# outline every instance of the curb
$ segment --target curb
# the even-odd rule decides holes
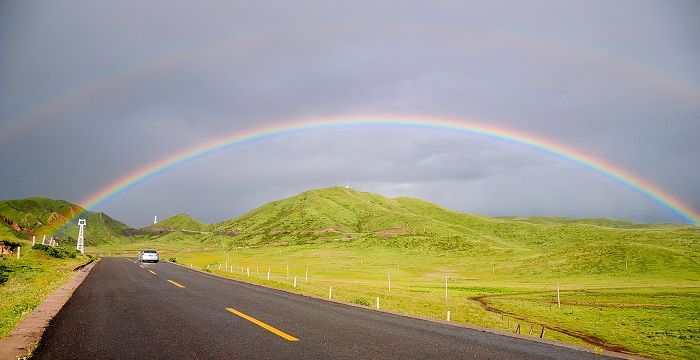
[[[70,298],[77,287],[81,284],[98,261],[91,261],[74,269],[75,275],[59,288],[51,294],[25,318],[4,338],[0,340],[0,360],[16,360],[29,356],[38,343],[49,323],[55,316]]]
[[[604,350],[600,352],[596,352],[589,347],[570,344],[548,339],[542,339],[504,331],[448,321],[420,316],[411,315],[382,309],[377,310],[373,308],[326,298],[313,296],[299,293],[291,291],[249,282],[189,267],[183,264],[170,262],[162,259],[161,261],[203,274],[231,281],[278,291],[323,301],[364,309],[370,311],[380,312],[412,319],[416,319],[444,325],[467,329],[525,340],[579,351],[621,359],[638,360],[652,360],[641,355],[630,354]]]

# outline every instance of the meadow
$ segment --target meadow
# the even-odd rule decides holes
[[[18,240],[22,245],[20,260],[14,256],[0,258],[0,271],[5,279],[4,283],[0,285],[0,338],[5,337],[13,328],[48,296],[72,277],[74,268],[89,261],[89,257],[78,255],[74,258],[56,258],[51,256],[45,251],[32,249],[30,242]]]

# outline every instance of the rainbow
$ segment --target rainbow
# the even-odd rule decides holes
[[[484,123],[443,118],[402,116],[363,116],[332,118],[295,120],[234,133],[207,142],[181,151],[140,168],[111,183],[80,202],[88,211],[97,208],[147,180],[172,169],[216,151],[286,135],[337,128],[398,127],[448,131],[513,143],[543,152],[580,165],[606,176],[628,187],[672,212],[685,221],[695,225],[700,224],[700,213],[685,204],[660,188],[606,162],[562,145],[524,133],[498,127]]]

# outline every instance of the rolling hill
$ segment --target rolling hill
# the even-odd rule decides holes
[[[392,199],[376,194],[336,187],[308,191],[289,198],[271,202],[237,218],[211,225],[214,235],[203,237],[202,242],[227,243],[233,246],[298,245],[329,242],[353,243],[362,246],[377,246],[417,251],[441,252],[448,251],[466,252],[478,262],[505,261],[527,273],[536,273],[552,267],[569,274],[586,274],[605,273],[625,266],[625,262],[635,263],[635,271],[644,272],[652,270],[671,274],[683,269],[691,271],[684,276],[697,276],[700,262],[700,231],[695,227],[679,224],[637,224],[606,219],[526,218],[493,218],[460,213],[420,200],[404,197]]]
[[[81,207],[66,201],[35,197],[26,199],[0,201],[0,235],[28,239],[36,235],[38,240],[44,235],[57,237],[60,242],[74,242],[78,234],[77,217],[87,218],[87,225],[85,231],[85,240],[87,245],[113,241],[119,241],[123,239],[123,233],[130,227],[102,213],[87,211]]]
[[[150,233],[165,232],[171,232],[178,231],[199,233],[197,232],[206,232],[209,226],[186,214],[177,214],[159,222],[140,229]]]

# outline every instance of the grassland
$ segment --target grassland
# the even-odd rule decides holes
[[[60,259],[51,257],[44,251],[31,249],[31,243],[22,242],[21,258],[17,260],[14,256],[0,259],[0,271],[7,277],[7,281],[0,285],[0,338],[5,336],[26,316],[50,294],[66,282],[73,274],[72,269],[88,261],[87,257],[83,256]]]
[[[700,352],[700,231],[695,227],[679,224],[640,224],[609,219],[527,218],[492,218],[455,212],[417,199],[403,198],[390,199],[374,194],[336,187],[311,191],[267,204],[240,217],[214,224],[203,224],[185,215],[179,215],[125,237],[88,244],[88,251],[105,255],[134,255],[143,248],[158,248],[163,259],[176,258],[179,263],[246,281],[325,298],[332,286],[333,299],[373,307],[378,296],[382,309],[443,320],[449,310],[452,321],[538,337],[544,326],[547,339],[668,359],[696,357]],[[557,301],[557,283],[560,288],[561,308]],[[448,284],[445,297],[445,278]]]

